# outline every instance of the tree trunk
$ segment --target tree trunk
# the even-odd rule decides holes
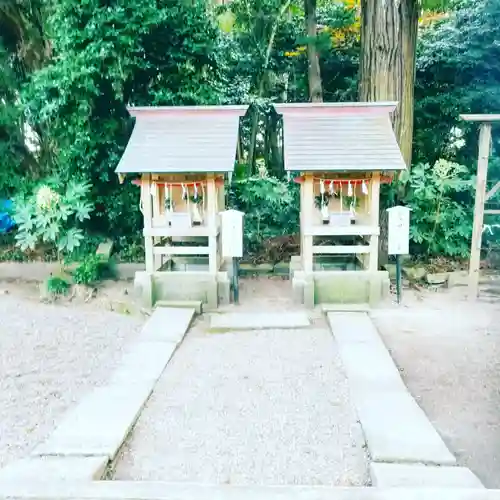
[[[319,60],[316,44],[317,32],[316,7],[317,0],[304,0],[305,20],[306,30],[308,41],[307,47],[308,61],[308,72],[309,94],[310,100],[313,102],[322,102],[323,100],[322,84]]]
[[[270,174],[276,177],[281,178],[283,174],[283,163],[279,146],[278,130],[279,122],[277,114],[272,111],[267,117],[267,142],[268,140],[267,154],[268,170]]]
[[[398,106],[393,118],[395,132],[406,164],[410,169],[412,153],[414,97],[415,65],[419,9],[419,0],[361,0],[361,52],[359,97],[361,101],[398,101]],[[388,260],[387,238],[388,234],[388,220],[385,203],[381,203],[380,219],[379,264],[385,264]]]
[[[259,129],[259,122],[260,114],[259,109],[255,108],[252,114],[252,119],[250,140],[247,161],[247,176],[250,176],[254,174],[254,169],[256,157],[257,149],[257,137]]]
[[[397,101],[399,105],[394,116],[394,127],[403,156],[408,168],[411,164],[413,129],[413,112],[415,69],[415,58],[419,11],[419,0],[361,0],[361,46],[360,87],[359,92],[361,101]]]

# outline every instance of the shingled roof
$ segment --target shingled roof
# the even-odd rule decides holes
[[[392,127],[391,116],[396,107],[396,103],[345,103],[340,104],[324,103],[308,103],[306,104],[278,104],[274,105],[277,112],[283,115],[285,170],[294,171],[393,171],[404,170],[406,167]]]
[[[120,174],[135,173],[180,173],[223,172],[233,171],[235,160],[239,127],[239,118],[246,113],[247,106],[216,106],[196,107],[134,107],[128,108],[129,113],[136,119],[134,128],[125,151],[115,171]]]

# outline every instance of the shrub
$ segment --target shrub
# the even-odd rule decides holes
[[[29,196],[18,198],[14,204],[14,219],[18,226],[18,231],[15,237],[17,246],[23,251],[34,250],[37,245],[42,242],[54,243],[59,253],[71,253],[80,245],[84,237],[83,232],[79,224],[88,219],[93,208],[91,204],[87,201],[90,185],[85,183],[70,182],[63,193],[47,185],[43,185],[34,190]]]
[[[74,283],[87,285],[96,283],[106,278],[111,277],[113,273],[109,262],[103,261],[101,256],[93,254],[87,256],[79,266],[75,270],[73,273],[73,279]]]
[[[67,294],[70,287],[70,284],[64,278],[57,276],[50,276],[46,282],[46,289],[49,294],[58,296]]]
[[[244,247],[246,255],[255,254],[263,250],[266,241],[274,237],[293,234],[299,230],[299,214],[300,206],[298,185],[281,180],[274,177],[266,177],[255,176],[239,180],[232,185],[230,193],[230,206],[245,213],[244,224]]]
[[[419,164],[413,167],[409,176],[403,177],[402,181],[406,186],[405,202],[412,210],[410,218],[410,238],[412,245],[412,252],[426,257],[440,256],[454,258],[462,258],[467,257],[470,251],[470,243],[472,232],[473,208],[473,195],[474,179],[465,166],[444,160],[439,160],[432,167],[428,164]]]

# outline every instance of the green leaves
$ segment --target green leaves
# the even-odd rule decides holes
[[[407,188],[406,203],[412,210],[411,215],[410,238],[414,245],[413,250],[417,254],[430,256],[461,257],[466,257],[470,249],[470,240],[472,232],[472,219],[473,179],[469,173],[467,168],[462,165],[444,160],[440,160],[432,166],[428,164],[417,164],[411,170],[410,176],[402,179]]]
[[[97,0],[59,0],[47,22],[51,34],[54,57],[48,65],[36,73],[24,90],[23,97],[32,124],[45,131],[56,154],[51,165],[63,181],[68,182],[65,202],[60,206],[60,219],[65,222],[73,219],[89,228],[119,235],[130,235],[139,230],[141,218],[137,188],[128,184],[120,185],[114,172],[132,130],[133,124],[126,110],[126,105],[175,105],[218,104],[224,89],[220,72],[221,34],[204,1],[174,2],[167,0],[112,0],[104,2]],[[95,210],[85,202],[91,196],[94,202]],[[76,211],[68,212],[67,206],[74,206]],[[73,198],[80,198],[81,202],[73,203]]]
[[[57,249],[61,252],[71,253],[79,246],[84,238],[82,231],[76,228],[70,228],[59,240],[57,244]]]
[[[299,211],[299,192],[298,185],[292,182],[288,183],[273,177],[266,177],[254,176],[235,182],[231,188],[230,197],[230,205],[245,213],[245,231],[244,238],[245,250],[247,254],[255,254],[262,250],[266,240],[278,236],[293,234],[298,231]]]
[[[15,237],[18,246],[23,250],[34,250],[39,242],[54,243],[59,251],[66,254],[73,252],[81,243],[84,237],[82,229],[77,224],[88,218],[93,208],[91,203],[86,199],[90,189],[89,184],[73,182],[69,183],[65,191],[60,193],[45,184],[37,188],[30,196],[16,200],[14,207],[14,219],[18,225],[18,231]]]

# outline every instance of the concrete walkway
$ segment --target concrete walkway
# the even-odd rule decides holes
[[[385,487],[401,487],[478,488],[483,487],[481,482],[469,469],[462,467],[455,467],[456,460],[419,406],[408,391],[401,378],[400,374],[367,313],[346,312],[328,313],[328,321],[338,343],[341,357],[346,369],[353,397],[367,441],[368,446],[373,463],[369,466],[373,485]]]
[[[33,450],[30,457],[10,464],[0,470],[0,486],[5,483],[15,483],[22,484],[41,479],[45,481],[61,480],[87,481],[102,478],[109,461],[115,458],[159,378],[188,329],[194,314],[194,309],[170,308],[156,309],[136,340],[128,349],[108,383],[95,389],[80,400],[79,404],[66,413],[53,432]]]
[[[285,314],[280,313],[255,323],[259,329],[224,333],[207,333],[209,321],[198,323],[189,333],[160,379],[117,463],[115,480],[162,481],[241,485],[323,485],[362,486],[368,481],[367,461],[362,433],[351,404],[346,378],[338,356],[336,345],[323,318],[318,319],[314,327],[298,328],[308,324],[302,315],[296,315],[298,325],[287,324],[285,329],[272,329]],[[235,312],[230,321],[238,320]]]
[[[101,482],[78,483],[40,484],[32,483],[4,485],[0,487],[0,499],[59,500],[63,499],[96,500],[260,500],[435,500],[500,500],[500,490],[448,489],[427,488],[417,489],[391,488],[340,488],[320,486],[241,486],[186,484],[158,482],[123,481],[99,481]]]

